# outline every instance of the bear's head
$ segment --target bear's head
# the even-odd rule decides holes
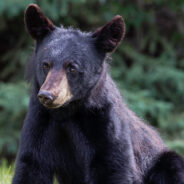
[[[86,97],[98,82],[103,72],[104,61],[107,54],[115,50],[115,49],[124,36],[125,30],[124,20],[119,16],[115,16],[112,20],[102,27],[91,33],[84,33],[78,30],[70,28],[66,29],[62,27],[57,27],[47,18],[36,4],[30,4],[27,8],[25,14],[25,23],[30,34],[36,41],[36,47],[33,60],[34,60],[34,77],[39,87],[38,98],[41,103],[48,108],[57,108],[72,101],[79,100]]]

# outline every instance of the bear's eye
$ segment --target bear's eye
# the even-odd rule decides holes
[[[44,62],[43,65],[43,69],[48,70],[49,70],[51,66],[50,67],[50,63],[46,62]]]
[[[67,70],[69,73],[73,73],[77,72],[77,68],[73,65],[69,65],[67,68]]]

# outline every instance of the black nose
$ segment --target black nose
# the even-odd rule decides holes
[[[43,90],[42,90],[37,94],[39,95],[37,95],[40,102],[46,105],[48,105],[53,104],[51,103],[55,100],[55,96],[51,93],[47,91]]]

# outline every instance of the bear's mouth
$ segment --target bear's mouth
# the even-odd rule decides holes
[[[51,103],[52,104],[44,103],[40,102],[43,106],[49,109],[56,109],[67,105],[73,100],[70,99],[68,100],[63,103],[59,104]]]
[[[41,103],[45,106],[45,107],[51,109],[55,109],[61,107],[61,105],[57,105],[53,104],[50,105]]]

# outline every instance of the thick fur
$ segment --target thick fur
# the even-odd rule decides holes
[[[170,152],[154,129],[144,124],[127,106],[120,94],[115,84],[108,73],[108,66],[105,61],[107,57],[107,53],[113,51],[120,42],[124,35],[124,22],[120,16],[115,17],[114,19],[94,33],[83,33],[78,30],[59,28],[55,27],[52,31],[40,33],[40,29],[31,29],[37,24],[34,24],[35,18],[32,20],[26,11],[26,24],[28,29],[31,34],[37,41],[35,50],[32,59],[30,60],[33,70],[33,89],[27,114],[22,131],[13,184],[52,184],[54,175],[56,176],[60,184],[167,184],[183,184],[184,172],[184,162],[182,158],[174,152]],[[42,67],[45,61],[51,62],[53,70],[65,72],[73,98],[61,107],[56,109],[50,109],[43,106],[38,100],[37,95],[48,74]],[[66,62],[77,66],[77,72],[73,73],[68,73],[66,67]],[[30,5],[27,10],[34,9],[33,11],[39,12],[36,5]],[[41,12],[40,15],[46,22],[50,22]]]

